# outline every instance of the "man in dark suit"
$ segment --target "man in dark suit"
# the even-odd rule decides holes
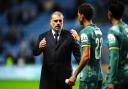
[[[43,33],[40,35],[36,46],[33,52],[35,55],[39,55],[39,54],[43,53],[43,64],[41,73],[40,86],[39,88],[42,89],[71,89],[71,86],[69,86],[65,83],[65,79],[69,78],[70,77],[72,72],[71,61],[71,54],[73,53],[74,56],[77,61],[78,62],[79,62],[80,56],[79,44],[73,39],[70,32],[66,30],[63,29],[63,19],[64,17],[62,13],[58,11],[55,11],[51,16],[50,22],[51,30],[47,32]]]

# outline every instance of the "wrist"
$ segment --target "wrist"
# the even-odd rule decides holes
[[[75,81],[76,80],[76,76],[72,75],[70,78],[70,81]]]

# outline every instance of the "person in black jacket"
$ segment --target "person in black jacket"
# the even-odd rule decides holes
[[[65,83],[65,79],[69,78],[71,76],[72,72],[71,58],[72,54],[72,52],[74,56],[78,63],[79,63],[80,55],[79,44],[75,41],[71,35],[70,31],[64,30],[63,27],[63,19],[64,17],[62,13],[58,11],[56,11],[51,15],[50,22],[51,30],[47,32],[43,33],[40,35],[36,46],[33,51],[34,55],[41,55],[39,54],[43,53],[43,64],[41,74],[40,84],[39,89],[71,89],[71,86],[69,86]]]

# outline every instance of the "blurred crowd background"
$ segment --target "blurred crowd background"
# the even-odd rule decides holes
[[[108,0],[0,0],[0,66],[3,65],[16,65],[35,64],[42,64],[42,56],[44,55],[37,56],[33,56],[32,51],[33,48],[39,35],[43,32],[47,31],[50,29],[49,24],[49,20],[51,13],[57,10],[62,12],[64,15],[64,28],[68,29],[69,30],[73,28],[77,30],[79,30],[83,27],[80,27],[79,23],[77,20],[77,9],[80,4],[84,2],[87,2],[91,4],[95,7],[95,11],[96,13],[94,19],[94,23],[95,23],[100,27],[102,32],[103,32],[103,42],[102,55],[103,53],[102,59],[102,63],[108,63],[108,58],[106,44],[106,37],[107,31],[110,26],[110,25],[107,19],[107,13],[106,15],[107,10]],[[125,3],[126,8],[123,19],[127,24],[128,22],[128,1],[126,0],[120,0]]]

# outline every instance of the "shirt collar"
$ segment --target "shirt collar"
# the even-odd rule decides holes
[[[53,29],[52,31],[53,37],[55,33],[55,32]],[[61,32],[58,32],[59,36]]]

